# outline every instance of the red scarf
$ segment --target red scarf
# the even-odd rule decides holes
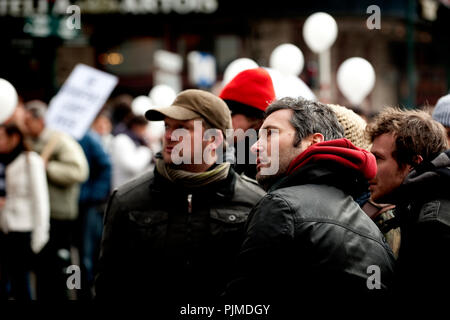
[[[292,160],[287,171],[287,175],[289,175],[308,163],[326,160],[339,163],[345,167],[353,169],[362,173],[365,178],[369,180],[375,177],[377,171],[376,160],[374,156],[369,152],[353,145],[348,139],[343,138],[341,139],[327,141],[315,144],[311,146]]]

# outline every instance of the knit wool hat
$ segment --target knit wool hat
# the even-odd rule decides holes
[[[206,91],[193,89],[183,91],[178,94],[171,106],[165,107],[158,107],[149,110],[144,114],[148,121],[158,121],[162,120],[166,117],[172,118],[178,120],[192,120],[198,118],[202,118],[214,128],[219,129],[226,135],[226,129],[232,129],[232,124],[230,112],[225,102],[214,94]]]
[[[446,127],[450,127],[450,94],[447,94],[439,99],[436,105],[432,114],[432,118],[437,121],[441,123],[442,125]]]
[[[272,80],[268,72],[262,68],[255,68],[242,71],[231,80],[222,90],[219,96],[225,101],[230,109],[234,113],[240,113],[249,116],[260,118],[264,118],[264,112],[266,109],[275,98],[275,93]]]
[[[370,149],[371,143],[365,133],[365,129],[367,124],[366,121],[353,111],[350,109],[339,105],[327,104],[333,110],[336,115],[339,122],[343,128],[345,137],[349,140],[356,146],[363,149],[368,150]]]

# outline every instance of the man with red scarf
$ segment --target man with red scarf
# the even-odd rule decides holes
[[[394,259],[392,252],[378,228],[353,200],[368,188],[367,181],[376,175],[376,162],[374,156],[365,150],[356,147],[348,140],[343,138],[343,130],[332,110],[324,104],[303,99],[284,98],[271,104],[266,111],[266,118],[260,130],[259,140],[252,146],[252,151],[257,153],[257,180],[268,192],[251,211],[246,229],[246,237],[240,251],[236,275],[228,286],[227,297],[270,302],[320,301],[325,297],[351,299],[369,295],[386,293],[392,278]],[[269,167],[278,167],[278,171],[272,174],[266,174]],[[278,148],[273,148],[273,144],[278,144]]]

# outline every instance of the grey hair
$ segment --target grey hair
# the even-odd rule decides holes
[[[293,111],[293,116],[290,122],[297,132],[297,136],[293,146],[296,146],[305,138],[314,133],[321,133],[324,137],[324,141],[339,139],[344,137],[344,130],[340,124],[335,114],[331,108],[324,104],[319,102],[307,100],[300,97],[296,98],[287,97],[274,101],[266,110],[266,117],[279,110],[287,109]]]
[[[33,118],[38,119],[42,119],[44,118],[47,111],[47,104],[42,101],[38,100],[33,100],[26,103],[25,104],[25,109],[30,112]]]

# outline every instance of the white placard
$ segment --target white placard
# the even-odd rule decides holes
[[[190,82],[198,87],[211,87],[216,80],[216,61],[214,56],[210,54],[196,51],[193,51],[188,54],[188,76]]]
[[[115,76],[96,69],[83,64],[78,64],[74,69],[55,97],[51,100],[46,118],[46,125],[50,128],[68,133],[78,140],[82,138],[88,129],[98,112],[102,107],[118,82],[118,78]]]

